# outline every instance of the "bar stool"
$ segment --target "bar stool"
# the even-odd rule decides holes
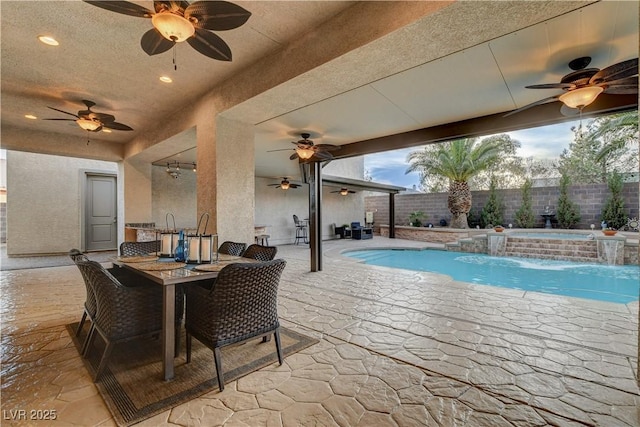
[[[310,243],[308,242],[307,227],[307,221],[301,221],[294,213],[293,217],[296,229],[295,242],[296,246],[301,239],[304,244]]]
[[[270,236],[271,235],[265,234],[260,234],[255,236],[255,243],[264,246],[269,246],[269,244],[268,240]]]

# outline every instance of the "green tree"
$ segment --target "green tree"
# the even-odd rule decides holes
[[[503,148],[500,142],[495,140],[482,141],[478,143],[476,139],[461,139],[435,145],[435,149],[429,146],[424,149],[410,153],[407,158],[409,164],[406,173],[418,171],[425,180],[431,177],[449,180],[448,210],[452,213],[451,228],[468,228],[467,215],[472,205],[472,198],[468,180],[495,163]]]
[[[577,224],[580,220],[579,206],[578,206],[571,201],[568,194],[568,189],[570,181],[569,177],[567,175],[563,174],[560,179],[560,192],[556,214],[560,227],[567,229],[571,228]]]
[[[521,228],[533,228],[535,222],[535,218],[532,207],[532,198],[531,193],[532,183],[530,179],[526,179],[522,187],[522,203],[518,210],[516,211],[515,216],[515,221],[517,226]]]
[[[487,202],[484,206],[481,213],[481,221],[484,227],[491,225],[493,226],[502,225],[503,221],[503,216],[504,206],[501,199],[496,190],[496,180],[490,180],[489,196]]]
[[[622,177],[619,173],[614,172],[610,176],[607,183],[611,194],[610,195],[602,210],[602,220],[606,222],[608,226],[617,229],[623,227],[627,222],[627,216],[624,210],[624,202],[622,195],[623,182]]]
[[[610,116],[600,117],[591,121],[584,127],[572,128],[574,135],[574,140],[560,156],[558,167],[560,173],[568,175],[572,182],[589,183],[607,183],[607,178],[612,171],[625,172],[638,172],[637,125],[637,113],[635,129],[632,124],[622,124],[632,121],[625,116]],[[635,141],[635,145],[630,142]]]

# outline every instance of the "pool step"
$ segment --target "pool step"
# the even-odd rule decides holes
[[[564,260],[587,262],[592,262],[598,259],[596,242],[592,240],[572,240],[550,239],[520,238],[508,237],[505,251],[505,256],[511,256],[529,258],[534,258]]]

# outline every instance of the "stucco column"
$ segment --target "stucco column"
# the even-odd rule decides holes
[[[197,205],[198,217],[207,211],[211,215],[207,232],[218,234],[219,243],[228,240],[250,244],[254,242],[255,176],[255,154],[253,125],[219,116],[210,122],[197,124]]]

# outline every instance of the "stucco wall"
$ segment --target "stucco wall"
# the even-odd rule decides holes
[[[72,248],[83,248],[82,217],[84,208],[82,190],[85,180],[84,171],[118,174],[118,163],[12,151],[7,151],[7,255],[66,253]],[[123,200],[120,193],[117,200]]]
[[[152,218],[158,228],[166,228],[166,219],[167,213],[171,213],[175,218],[175,224],[178,229],[183,228],[195,228],[198,220],[197,211],[196,173],[189,169],[183,170],[179,178],[176,179],[168,175],[165,167],[154,166],[152,169]],[[169,226],[172,227],[173,223],[171,218],[169,218]]]

